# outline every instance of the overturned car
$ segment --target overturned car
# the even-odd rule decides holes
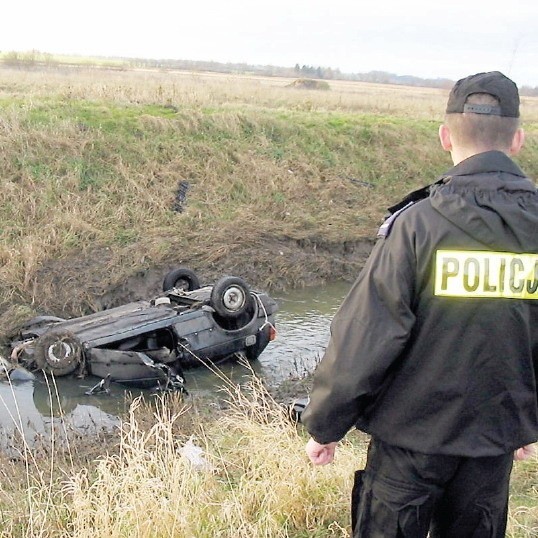
[[[67,320],[49,316],[36,317],[24,324],[12,344],[11,359],[28,368],[40,370],[59,376],[75,375],[79,377],[90,375],[131,386],[145,388],[153,387],[183,389],[183,370],[194,366],[225,360],[234,356],[243,356],[250,360],[256,359],[276,335],[275,324],[276,302],[265,293],[251,290],[242,278],[235,276],[224,276],[213,285],[201,287],[197,275],[188,268],[178,268],[168,273],[163,280],[163,293],[152,300],[142,300],[81,317]]]

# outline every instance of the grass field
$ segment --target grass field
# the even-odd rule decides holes
[[[357,263],[335,263],[334,249],[372,238],[386,207],[410,190],[430,182],[451,164],[448,156],[439,149],[436,132],[442,117],[446,91],[332,81],[330,91],[312,91],[290,88],[288,79],[147,71],[115,71],[65,68],[45,71],[0,71],[0,162],[2,169],[0,251],[0,311],[15,306],[71,315],[106,306],[106,296],[124,288],[128,279],[156,268],[164,270],[180,263],[190,265],[209,279],[221,271],[235,271],[253,278],[254,284],[268,288],[294,286],[330,278],[348,278],[357,274]],[[535,178],[538,166],[536,135],[538,99],[525,98],[522,109],[529,138],[519,162]],[[183,212],[174,211],[180,181],[189,183]],[[312,256],[297,257],[306,247],[315,247],[316,270],[312,271]]]
[[[386,207],[408,191],[428,183],[452,164],[436,140],[446,98],[445,91],[332,81],[328,92],[288,88],[291,80],[178,72],[118,71],[64,68],[41,71],[0,70],[0,325],[4,333],[22,317],[38,312],[66,315],[87,312],[133,294],[127,283],[178,264],[191,266],[207,279],[223,271],[249,276],[256,285],[273,288],[355,276],[361,259],[336,255],[372,238]],[[229,411],[212,420],[198,408],[176,400],[147,410],[136,403],[117,438],[101,439],[96,447],[46,447],[37,454],[21,448],[21,458],[3,460],[0,490],[0,537],[68,536],[276,537],[348,536],[348,493],[352,472],[364,458],[364,438],[352,434],[345,443],[334,467],[311,469],[303,451],[305,434],[286,419],[278,405],[255,383],[247,394],[231,390]],[[514,474],[509,536],[520,538],[538,535],[538,460],[517,464]],[[538,99],[524,98],[522,106],[523,124],[529,136],[518,162],[531,177],[538,177]],[[195,472],[177,452],[192,434],[204,449],[213,470]],[[178,208],[177,189],[181,181],[188,182],[187,198]]]

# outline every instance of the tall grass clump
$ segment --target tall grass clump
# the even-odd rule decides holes
[[[64,490],[70,498],[72,532],[76,537],[95,536],[95,532],[108,537],[133,536],[153,538],[164,536],[205,538],[224,537],[267,538],[321,536],[348,536],[347,493],[353,468],[361,461],[349,443],[343,446],[336,464],[330,468],[313,469],[308,463],[304,449],[304,437],[282,407],[273,400],[256,380],[244,394],[242,390],[230,391],[229,410],[213,423],[200,427],[194,438],[203,451],[203,460],[192,462],[184,455],[173,425],[178,416],[169,415],[164,405],[158,408],[155,425],[148,431],[141,431],[132,413],[124,428],[120,452],[117,456],[101,459],[94,473],[83,471],[69,481]]]
[[[52,492],[48,485],[42,490],[35,488],[30,498],[29,529],[41,528],[46,513],[47,529],[56,529],[57,536],[93,537],[97,536],[155,538],[163,537],[190,538],[267,538],[350,537],[349,498],[353,471],[364,466],[367,438],[352,432],[338,448],[336,462],[326,467],[311,467],[304,451],[306,436],[300,425],[295,424],[284,408],[272,399],[258,379],[254,379],[242,388],[228,387],[227,410],[186,433],[177,423],[190,411],[187,403],[177,411],[162,397],[153,406],[153,419],[148,421],[148,407],[136,399],[123,426],[118,453],[100,457],[79,471],[75,470],[56,483]],[[538,507],[536,503],[536,473],[538,463],[536,459],[517,464],[514,471],[507,536],[511,538],[532,538],[538,527]]]
[[[68,536],[70,512],[69,501],[62,492],[66,478],[72,475],[94,457],[95,451],[91,444],[97,445],[100,454],[109,438],[98,431],[92,438],[91,443],[83,439],[76,427],[72,426],[62,408],[60,394],[54,377],[45,376],[44,380],[47,388],[49,409],[43,413],[50,418],[43,420],[43,425],[33,424],[27,413],[26,405],[22,401],[20,409],[16,389],[8,375],[7,380],[13,394],[13,406],[8,405],[0,395],[6,416],[2,422],[7,425],[11,419],[13,433],[8,434],[9,426],[1,433],[2,444],[0,452],[0,537],[23,538],[58,536]]]
[[[307,434],[282,405],[275,401],[258,378],[254,377],[240,387],[222,377],[226,388],[218,403],[202,410],[197,400],[175,394],[158,395],[149,400],[138,398],[133,401],[116,437],[102,438],[88,452],[72,442],[65,446],[66,436],[61,434],[36,447],[23,446],[18,455],[0,456],[0,536],[14,538],[54,537],[63,538],[107,537],[172,538],[283,538],[332,537],[350,538],[349,498],[354,471],[365,466],[367,436],[352,431],[339,446],[334,464],[323,467],[312,467],[304,451]],[[528,461],[516,463],[512,477],[508,538],[532,538],[538,528],[537,478],[538,474],[538,457]]]
[[[511,480],[511,491],[510,500],[509,521],[507,535],[510,538],[530,538],[538,535],[538,451],[533,458],[526,461],[519,462],[515,462]],[[538,444],[535,448],[538,450]]]

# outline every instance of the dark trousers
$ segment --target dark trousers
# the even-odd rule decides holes
[[[501,538],[505,536],[507,518],[509,481],[513,460],[513,453],[500,456],[476,458],[422,454],[397,447],[371,439],[365,471],[357,471],[352,496],[352,525],[354,538],[464,538]]]

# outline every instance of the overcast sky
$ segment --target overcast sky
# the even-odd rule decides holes
[[[534,0],[514,0],[510,2],[459,0],[440,2],[433,0],[194,0],[188,2],[181,0],[95,0],[85,3],[74,0],[12,0],[0,10],[0,51],[24,51],[36,49],[42,52],[90,55],[199,60],[285,66],[308,65],[337,68],[346,73],[362,73],[374,70],[424,77],[457,79],[479,71],[501,70],[519,85],[538,86],[538,2]]]

